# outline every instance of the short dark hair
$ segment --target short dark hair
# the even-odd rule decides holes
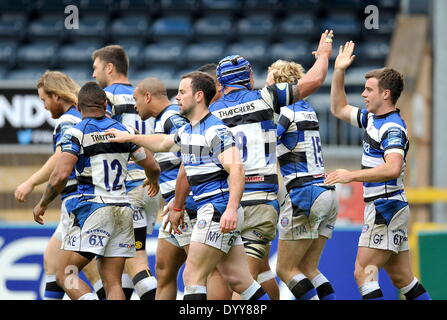
[[[212,77],[217,79],[216,71],[217,67],[217,64],[215,63],[210,63],[203,65],[196,70],[202,72],[209,74]]]
[[[195,93],[201,90],[204,94],[205,102],[206,106],[208,106],[216,93],[216,89],[215,82],[211,76],[206,73],[199,71],[193,71],[182,76],[181,79],[190,78],[191,80],[191,86],[194,94]]]
[[[367,72],[365,76],[365,79],[373,78],[377,78],[380,91],[387,90],[387,89],[391,91],[391,99],[393,104],[396,104],[398,99],[403,91],[404,83],[402,74],[394,69],[390,68],[380,68],[382,69],[377,69]]]
[[[103,108],[107,98],[105,91],[95,82],[91,81],[84,84],[81,88],[78,94],[78,104],[80,109],[82,110],[86,108],[96,107],[97,108]]]
[[[92,53],[92,58],[93,62],[96,58],[98,58],[106,63],[112,63],[114,66],[117,72],[126,76],[127,76],[129,65],[129,60],[127,55],[123,47],[119,45],[110,45],[97,50]]]

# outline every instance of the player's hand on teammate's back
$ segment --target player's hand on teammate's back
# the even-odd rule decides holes
[[[329,60],[332,54],[332,40],[334,36],[333,31],[333,30],[327,31],[329,30],[324,30],[326,31],[322,33],[317,50],[312,52],[312,54],[316,57],[314,58],[322,57],[326,56]]]
[[[352,54],[355,46],[355,42],[349,41],[344,46],[340,46],[339,51],[339,53],[335,61],[334,69],[346,70],[352,63],[356,56]]]
[[[105,134],[110,136],[108,140],[110,142],[124,143],[129,141],[131,137],[132,136],[128,133],[124,131],[118,130],[114,128],[110,128],[112,129],[107,129],[105,132]]]
[[[227,208],[221,217],[220,224],[220,228],[222,233],[228,233],[236,229],[237,225],[238,215],[237,210]]]
[[[348,170],[342,169],[338,169],[333,172],[329,173],[326,177],[324,183],[328,185],[332,185],[336,183],[341,183],[343,184],[352,182],[353,180],[351,176],[351,172]]]
[[[44,224],[42,217],[44,215],[47,208],[41,205],[41,202],[40,202],[34,207],[33,212],[34,220],[38,223],[42,225]]]
[[[32,192],[34,188],[32,185],[25,182],[21,184],[16,188],[14,195],[17,201],[22,202],[26,201],[27,196]]]

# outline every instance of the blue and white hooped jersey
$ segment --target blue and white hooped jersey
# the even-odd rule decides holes
[[[69,129],[73,127],[82,120],[80,112],[75,108],[77,107],[73,106],[57,119],[53,133],[53,150],[56,151],[57,147],[61,145],[61,139],[65,132]],[[76,174],[74,169],[68,179],[67,183],[65,187],[61,192],[61,198],[62,200],[69,196],[73,195],[77,193],[77,187]]]
[[[404,160],[401,174],[399,178],[383,182],[363,182],[364,192],[364,197],[365,203],[383,197],[388,197],[400,194],[403,194],[404,190],[403,182],[405,167],[405,160],[409,147],[408,135],[406,126],[404,121],[401,117],[398,110],[382,115],[378,116],[368,112],[366,109],[361,109],[354,107],[351,114],[351,124],[365,129],[363,141],[362,169],[373,168],[381,165],[385,163],[385,156],[390,153],[398,153],[402,155]]]
[[[193,196],[198,208],[207,203],[215,201],[217,202],[228,201],[229,195],[228,174],[220,162],[218,156],[227,149],[236,145],[233,135],[228,127],[219,119],[210,113],[193,126],[189,123],[178,130],[174,137],[175,142],[180,148],[182,159]]]
[[[242,156],[246,174],[245,189],[241,203],[245,205],[265,203],[277,199],[278,184],[276,162],[276,125],[274,121],[274,113],[279,113],[280,107],[291,104],[293,100],[292,84],[280,83],[257,90],[249,90],[245,89],[235,90],[225,95],[217,101],[210,105],[209,109],[213,114],[224,122],[231,130]]]
[[[309,103],[303,99],[293,104],[281,108],[280,115],[278,120],[277,131],[278,140],[277,151],[278,160],[287,190],[297,187],[314,184],[323,184],[324,180],[324,164],[319,131],[319,123],[316,113]]]
[[[165,201],[167,204],[174,196],[177,176],[179,168],[181,164],[181,153],[177,151],[175,152],[157,152],[154,156],[157,162],[159,163],[161,170],[159,181],[160,190]],[[153,133],[158,134],[174,134],[183,126],[188,123],[188,120],[179,114],[179,106],[176,104],[172,104],[168,106],[156,117],[154,122]]]
[[[135,133],[134,129],[107,117],[101,118],[85,118],[73,128],[67,130],[62,138],[61,143],[62,152],[68,152],[74,154],[78,159],[75,167],[78,184],[78,192],[81,196],[80,200],[87,200],[96,197],[100,197],[100,201],[104,203],[128,203],[127,192],[125,183],[125,179],[128,173],[127,166],[130,157],[137,161],[144,159],[146,155],[141,148],[132,143],[114,143],[108,142],[109,137],[104,134],[105,130],[113,128],[123,131],[127,131],[132,134]]]
[[[108,99],[107,112],[112,118],[121,123],[129,126],[137,130],[142,134],[148,134],[152,133],[153,123],[154,119],[150,119],[143,121],[140,117],[135,109],[135,101],[133,95],[134,91],[134,87],[130,84],[115,83],[104,88]],[[138,186],[141,185],[146,177],[142,167],[132,162],[128,163],[128,175],[126,181],[127,192]]]

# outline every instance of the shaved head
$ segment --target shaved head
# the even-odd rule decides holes
[[[162,82],[158,79],[154,77],[148,77],[139,82],[136,88],[141,94],[144,94],[148,92],[152,95],[155,96],[166,96],[167,98],[167,92],[166,88]]]

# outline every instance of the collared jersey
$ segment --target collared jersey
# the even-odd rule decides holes
[[[274,113],[279,113],[280,107],[293,103],[293,84],[279,83],[257,90],[238,89],[231,92],[209,106],[209,110],[230,128],[235,138],[236,143],[240,151],[246,172],[245,189],[241,203],[247,205],[265,203],[276,199],[278,188],[276,165],[276,126],[274,120]]]
[[[53,133],[53,148],[54,152],[61,144],[61,139],[64,134],[67,130],[71,128],[81,121],[81,113],[73,106],[57,119]],[[77,187],[76,174],[74,169],[70,175],[67,182],[66,186],[61,192],[61,198],[62,200],[69,196],[73,195],[77,193]]]
[[[161,169],[161,172],[159,180],[159,184],[162,195],[166,203],[170,201],[174,196],[177,176],[179,168],[181,164],[181,155],[179,151],[173,152],[157,152],[154,156],[156,160],[159,164]],[[153,130],[153,134],[174,134],[183,126],[188,123],[188,120],[179,114],[179,106],[176,104],[171,104],[161,111],[159,115],[155,118]]]
[[[218,158],[219,155],[230,147],[235,146],[235,141],[233,135],[230,130],[221,120],[210,113],[193,126],[189,123],[180,128],[174,136],[175,143],[180,146],[181,155],[194,200],[199,207],[209,202],[218,201],[228,201],[229,194],[228,175]]]
[[[404,193],[403,181],[405,168],[405,160],[409,147],[408,135],[406,126],[404,121],[401,117],[398,109],[389,113],[383,115],[377,116],[369,112],[365,109],[360,109],[354,107],[351,114],[351,124],[360,128],[365,129],[363,140],[362,169],[373,168],[381,165],[385,163],[385,156],[390,153],[398,153],[402,155],[404,159],[401,174],[399,178],[382,182],[363,182],[364,196],[364,200],[367,202],[383,197],[388,197]]]
[[[280,169],[287,189],[312,184],[322,184],[324,181],[324,164],[319,131],[319,122],[315,111],[308,102],[304,100],[300,100],[293,104],[281,108],[280,115],[278,119],[277,132],[278,139],[277,152]]]
[[[131,127],[143,134],[150,134],[153,127],[153,119],[150,119],[143,121],[140,117],[135,109],[135,101],[133,95],[134,91],[134,87],[129,84],[115,83],[103,89],[106,93],[108,102],[107,108],[107,112],[112,118],[121,123]],[[128,163],[128,175],[126,179],[127,192],[138,186],[141,185],[146,177],[142,167],[132,162]]]
[[[109,137],[104,134],[105,130],[113,128],[133,134],[135,133],[134,129],[107,117],[100,118],[85,118],[78,124],[72,128],[67,130],[62,138],[61,144],[62,152],[68,152],[74,154],[78,159],[75,167],[78,184],[78,192],[81,196],[80,201],[100,197],[102,203],[128,203],[126,186],[124,182],[127,175],[127,164],[131,156],[137,161],[144,159],[146,155],[138,146],[132,143],[112,143],[108,141]]]

